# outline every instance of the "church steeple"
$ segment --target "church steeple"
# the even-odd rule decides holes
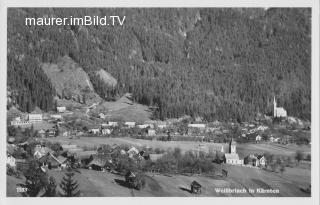
[[[233,139],[233,137],[229,143],[229,153],[236,153],[236,143]]]

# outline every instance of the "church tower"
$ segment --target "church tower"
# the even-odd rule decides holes
[[[236,152],[236,143],[237,142],[233,141],[233,139],[232,139],[229,144],[229,153],[235,154]]]
[[[273,106],[273,116],[276,117],[277,116],[276,112],[277,108],[277,104],[275,99],[275,95],[274,97]]]

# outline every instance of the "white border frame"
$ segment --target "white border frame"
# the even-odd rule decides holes
[[[110,204],[117,203],[125,204],[166,203],[199,203],[232,204],[237,203],[244,204],[275,204],[290,203],[290,205],[299,204],[319,204],[319,0],[270,0],[266,1],[262,0],[217,0],[213,1],[207,0],[200,1],[194,0],[174,0],[176,1],[165,0],[154,2],[146,0],[114,0],[110,1],[88,0],[54,0],[56,1],[42,0],[29,1],[23,0],[2,0],[0,3],[1,8],[0,13],[1,16],[0,21],[1,29],[0,34],[0,65],[4,73],[0,77],[0,103],[1,115],[0,128],[1,138],[0,143],[1,147],[0,162],[0,174],[1,178],[0,189],[0,204],[12,205],[15,204],[27,203],[40,204],[44,203],[54,204],[58,202],[67,203],[74,202],[79,203],[106,203]],[[134,198],[108,197],[74,198],[70,199],[60,198],[18,198],[6,197],[6,183],[5,167],[6,145],[5,138],[6,140],[6,86],[7,34],[7,7],[312,7],[312,83],[312,117],[311,121],[312,141],[312,146],[311,150],[312,156],[312,173],[311,177],[312,185],[312,197],[292,197],[270,198],[266,197],[250,198],[228,197],[202,197],[198,198],[194,197],[170,197],[162,198],[146,197]]]

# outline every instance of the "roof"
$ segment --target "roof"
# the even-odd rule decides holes
[[[200,188],[201,186],[197,181],[193,181],[191,184],[191,186],[197,187]]]
[[[49,152],[53,152],[50,148],[46,147],[35,147],[34,150],[34,154],[37,152],[39,152],[43,155]]]
[[[89,166],[94,165],[98,166],[103,167],[109,162],[111,162],[111,160],[112,160],[110,155],[98,155],[96,156],[95,156],[93,160],[87,165]]]
[[[226,153],[225,156],[226,160],[231,159],[235,160],[239,160],[239,155],[235,153]]]
[[[97,154],[97,151],[82,151],[78,152],[75,152],[75,157],[79,159],[81,159],[90,158],[91,154],[93,156]]]
[[[47,154],[41,157],[38,161],[41,163],[49,163],[54,166],[57,166],[61,164],[61,163],[53,154],[48,152]]]
[[[133,173],[135,172],[129,171],[128,171],[125,176],[125,178],[133,178],[137,176]]]

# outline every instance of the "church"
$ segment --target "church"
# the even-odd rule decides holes
[[[274,118],[287,117],[287,111],[282,107],[277,107],[277,104],[274,96],[274,103],[273,101],[274,106],[273,111],[273,116]]]
[[[237,165],[242,165],[244,164],[244,160],[239,158],[239,156],[236,152],[236,142],[232,139],[229,144],[229,153],[225,153],[224,158],[225,158],[225,162],[226,164]]]

